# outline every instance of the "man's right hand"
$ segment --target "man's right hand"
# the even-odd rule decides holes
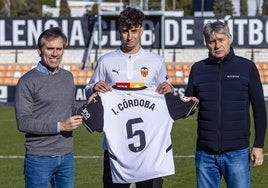
[[[111,91],[111,86],[104,82],[104,81],[101,80],[99,81],[94,85],[93,90],[95,92],[99,92],[104,93],[110,91]]]

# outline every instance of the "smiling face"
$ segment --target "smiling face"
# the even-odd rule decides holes
[[[64,42],[62,38],[60,37],[56,37],[58,38],[53,38],[48,40],[42,39],[45,40],[42,46],[43,47],[38,48],[37,50],[41,58],[41,61],[44,66],[53,73],[56,71],[62,59],[64,52]]]
[[[122,51],[126,53],[133,54],[137,52],[140,48],[140,38],[143,32],[143,28],[142,26],[134,27],[134,26],[128,29],[127,27],[125,27],[120,28],[120,30],[119,30],[122,42]]]
[[[223,58],[230,52],[230,48],[232,41],[232,36],[230,35],[225,35],[227,34],[213,32],[209,39],[206,42],[207,47],[209,51],[212,56],[218,59],[222,59]]]

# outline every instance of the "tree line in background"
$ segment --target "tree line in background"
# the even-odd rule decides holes
[[[19,17],[25,16],[38,17],[46,16],[48,17],[53,15],[45,14],[42,13],[42,5],[47,5],[52,7],[56,7],[56,0],[0,0],[0,17]],[[174,11],[183,10],[185,16],[193,16],[193,9],[192,0],[165,0],[165,7],[166,11]],[[235,14],[233,5],[231,0],[215,0],[213,6],[213,11],[216,16],[220,16],[231,15]],[[260,0],[255,0],[257,5],[256,16],[268,15],[268,0],[263,0],[262,7],[260,5]],[[71,13],[70,9],[68,5],[68,0],[60,0],[60,14],[59,12],[60,17],[70,17]],[[147,0],[148,4],[149,10],[161,10],[161,0]],[[245,17],[248,13],[248,9],[247,0],[240,0],[240,15]],[[92,10],[88,11],[85,10],[85,15],[96,15],[98,12],[98,5],[96,0],[96,4],[93,6]],[[136,1],[134,0],[121,0],[124,4],[125,7]],[[120,2],[120,0],[105,0],[105,2]],[[262,10],[260,12],[260,7]]]
[[[51,16],[53,15],[45,14],[45,16],[42,12],[42,5],[47,5],[52,7],[56,7],[56,0],[0,0],[0,16],[2,17],[6,16],[17,17],[29,16],[34,17]],[[70,9],[68,5],[68,1],[66,0],[61,0],[60,3],[60,16],[63,17],[67,16],[67,17],[71,15]]]

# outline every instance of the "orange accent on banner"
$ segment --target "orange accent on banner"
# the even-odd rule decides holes
[[[116,86],[118,87],[129,88],[140,88],[145,86],[145,83],[139,82],[116,82]]]
[[[141,82],[131,82],[130,84],[130,88],[140,88],[145,86],[145,84]]]

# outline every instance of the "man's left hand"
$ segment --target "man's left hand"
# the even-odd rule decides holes
[[[160,94],[174,93],[174,87],[167,82],[165,82],[161,83],[157,88],[156,91]]]
[[[251,152],[251,160],[253,161],[253,165],[254,167],[261,166],[263,163],[264,159],[263,148],[259,148],[253,147],[252,151]]]

